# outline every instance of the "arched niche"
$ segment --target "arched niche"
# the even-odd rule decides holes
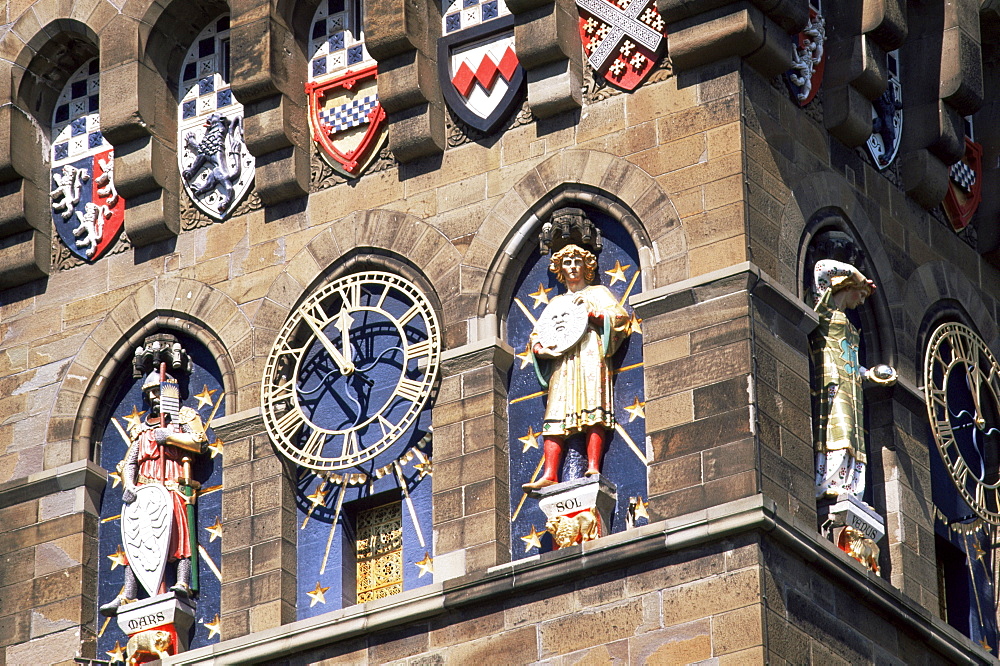
[[[224,442],[215,435],[211,423],[226,414],[224,359],[204,341],[204,330],[162,319],[119,341],[112,356],[115,360],[103,384],[94,416],[93,460],[109,473],[110,483],[103,493],[99,509],[97,574],[95,604],[98,608],[113,601],[124,590],[128,537],[122,526],[126,477],[135,485],[163,485],[171,495],[178,492],[195,499],[186,501],[183,517],[186,530],[194,533],[195,547],[185,546],[194,572],[189,580],[194,591],[189,600],[195,608],[193,625],[180,641],[192,649],[217,643],[222,585],[222,499]],[[180,408],[191,408],[207,431],[207,444],[202,452],[183,452],[180,448],[156,445],[156,430],[165,424],[153,415],[153,409],[142,387],[160,372],[158,360],[165,357],[165,372],[177,388]],[[128,638],[113,618],[97,636],[97,654],[109,654],[124,646]],[[140,351],[174,343],[182,346],[181,362],[172,364],[169,353],[138,367],[133,362]],[[171,454],[187,454],[190,461],[177,476],[163,462],[163,456],[168,449]],[[166,564],[165,584],[168,588],[176,582],[176,565]],[[143,548],[157,538],[154,529],[139,523],[139,530],[145,529]],[[136,469],[133,474],[124,463],[131,449],[138,451]],[[133,592],[139,600],[157,594],[140,584]],[[182,410],[175,418],[179,424],[190,417]],[[177,530],[178,515],[175,508],[171,530]],[[171,559],[180,546],[172,545],[168,547]],[[155,476],[157,468],[165,475],[162,479]]]
[[[515,350],[515,360],[508,372],[507,405],[512,559],[518,559],[554,549],[553,535],[541,528],[548,520],[537,499],[521,489],[523,484],[536,482],[543,474],[545,437],[548,407],[560,389],[547,371],[560,372],[558,362],[535,361],[529,349],[530,335],[550,303],[566,303],[570,299],[550,268],[552,253],[571,243],[596,254],[596,272],[590,284],[607,287],[607,299],[621,307],[621,334],[616,338],[613,309],[602,304],[609,327],[601,339],[598,353],[570,351],[583,382],[599,382],[598,363],[610,369],[612,395],[581,407],[577,414],[582,423],[601,411],[609,412],[613,420],[598,421],[605,434],[601,478],[616,486],[616,501],[599,509],[603,537],[644,523],[644,501],[648,500],[641,323],[628,305],[629,297],[641,293],[648,280],[638,239],[646,240],[645,229],[630,211],[607,194],[565,187],[537,206],[538,216],[522,226],[516,246],[503,256],[491,283],[498,286],[496,298],[501,305],[500,337]],[[587,433],[569,430],[563,441],[563,456],[557,473],[560,483],[583,478],[588,464]],[[605,344],[617,347],[605,356]]]

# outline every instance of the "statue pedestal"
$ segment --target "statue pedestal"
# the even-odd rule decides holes
[[[881,516],[871,507],[853,495],[841,495],[835,498],[821,502],[817,510],[822,532],[830,536],[836,545],[875,573],[879,573],[878,559],[880,551],[877,544],[885,536],[885,524]]]
[[[614,514],[617,496],[615,486],[598,474],[557,484],[532,492],[531,496],[538,499],[540,507],[547,517],[546,530],[552,534],[555,549],[594,539],[609,533],[611,520]]]
[[[129,637],[126,649],[130,660],[135,657],[136,661],[130,663],[144,663],[182,652],[188,649],[188,636],[195,619],[195,607],[192,601],[173,591],[120,606],[117,613],[117,621],[119,626]]]

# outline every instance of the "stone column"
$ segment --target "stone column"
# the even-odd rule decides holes
[[[442,361],[442,381],[433,412],[434,456],[434,492],[435,578],[441,580],[484,569],[510,560],[509,461],[507,446],[506,378],[513,359],[513,351],[505,342],[494,338],[471,343],[445,352]]]

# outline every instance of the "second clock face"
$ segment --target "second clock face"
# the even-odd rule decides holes
[[[409,281],[391,273],[367,272],[347,276],[321,287],[292,313],[280,331],[269,356],[262,385],[263,418],[267,430],[281,452],[299,465],[318,470],[340,470],[358,467],[381,454],[408,431],[427,402],[436,380],[440,356],[440,332],[433,309],[423,293]]]
[[[969,328],[961,324],[948,323],[939,327],[932,335],[925,358],[925,396],[931,428],[934,434],[938,450],[956,487],[964,500],[982,519],[994,524],[1000,524],[1000,411],[1000,366],[984,342]]]

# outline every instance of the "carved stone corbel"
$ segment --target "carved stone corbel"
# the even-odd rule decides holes
[[[386,112],[389,125],[389,147],[396,159],[403,163],[443,152],[446,145],[445,114],[438,76],[436,46],[440,31],[440,13],[432,4],[413,0],[365,0],[364,13],[366,20],[366,48],[379,64],[379,100]]]

